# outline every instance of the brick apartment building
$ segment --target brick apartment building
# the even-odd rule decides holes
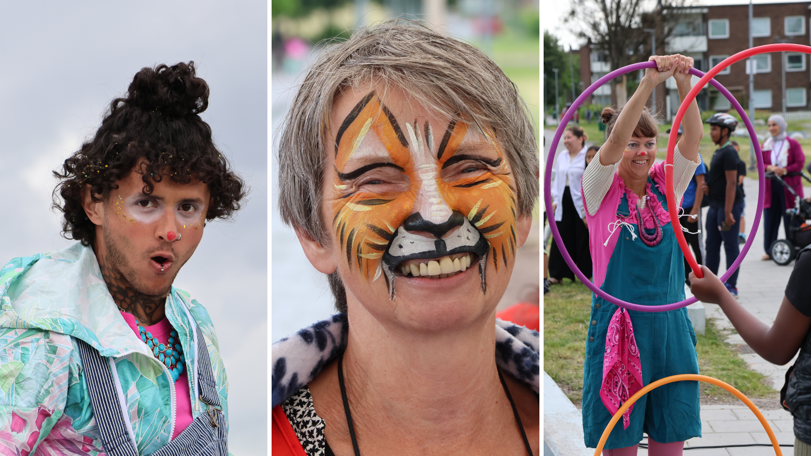
[[[749,47],[749,4],[736,5],[698,6],[681,10],[682,17],[665,45],[665,49],[657,49],[658,53],[679,53],[693,57],[699,70],[706,71],[728,57]],[[810,110],[811,70],[806,53],[784,53],[784,59],[776,53],[758,55],[754,58],[757,69],[754,79],[754,108],[778,112],[783,110],[782,71],[785,62],[786,111]],[[811,1],[789,3],[759,4],[753,5],[753,18],[754,46],[783,42],[807,45],[811,44]],[[722,72],[715,78],[734,95],[746,109],[749,105],[749,77],[746,71],[746,61],[740,61]],[[593,82],[609,71],[604,54],[594,49],[588,43],[580,49],[581,80]],[[664,117],[671,119],[680,105],[675,83],[672,79],[657,88],[657,112],[666,107]],[[697,99],[701,110],[726,110],[731,108],[730,102],[712,87],[703,90]],[[610,99],[610,90],[606,87],[592,98],[592,103],[607,104]],[[667,90],[658,90],[665,85]]]

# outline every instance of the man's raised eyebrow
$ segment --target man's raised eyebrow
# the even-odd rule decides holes
[[[345,181],[354,179],[371,170],[381,167],[391,167],[403,172],[405,169],[391,162],[378,162],[363,166],[351,172],[347,173],[341,173],[335,168],[336,173],[341,181]]]
[[[163,202],[166,198],[152,194],[148,194],[143,192],[141,192],[132,196],[136,199],[151,199]],[[200,204],[204,204],[203,199],[195,197],[196,198],[185,198],[180,201],[179,204],[192,203]]]
[[[466,160],[472,160],[481,161],[489,165],[489,166],[496,167],[500,166],[502,160],[501,156],[495,159],[488,158],[481,155],[469,154],[456,154],[449,159],[443,164],[442,169],[444,169],[458,162]]]

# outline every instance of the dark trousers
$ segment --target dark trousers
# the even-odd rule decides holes
[[[561,199],[563,213],[561,221],[556,223],[565,248],[583,274],[588,278],[592,278],[592,261],[589,249],[589,242],[588,229],[579,216],[572,200],[571,194],[568,185]],[[549,257],[549,277],[559,281],[566,277],[574,281],[574,274],[564,260],[556,242],[553,241]]]
[[[728,270],[737,258],[740,252],[738,241],[738,236],[740,224],[740,219],[743,209],[743,202],[739,202],[733,205],[732,214],[735,221],[734,225],[727,231],[721,231],[720,227],[725,218],[725,212],[723,207],[719,208],[710,207],[708,211],[706,225],[707,238],[706,239],[706,266],[717,276],[720,263],[720,249],[723,241],[726,259],[726,266]],[[726,282],[732,287],[736,289],[737,279],[740,268],[738,267]]]
[[[692,250],[697,263],[699,264],[703,264],[703,258],[701,249],[699,233],[700,223],[699,225],[700,216],[693,220],[689,215],[693,207],[683,207],[684,215],[680,219],[681,226],[687,229],[690,232],[683,231],[686,240]],[[689,273],[692,271],[686,258],[684,259],[685,269],[685,281],[689,286]]]
[[[764,249],[766,254],[771,256],[771,246],[777,239],[781,222],[784,217],[786,208],[785,193],[783,186],[775,179],[771,179],[771,198],[770,207],[764,209],[763,217],[764,235]],[[788,223],[784,227],[788,229]]]

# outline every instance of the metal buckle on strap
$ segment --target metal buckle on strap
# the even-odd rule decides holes
[[[211,425],[216,428],[219,427],[216,421],[217,412],[218,413],[222,411],[222,405],[215,405],[209,404],[200,394],[199,398],[206,406],[206,411],[209,417]]]

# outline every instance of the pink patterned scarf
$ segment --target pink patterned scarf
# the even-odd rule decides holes
[[[630,317],[624,309],[618,308],[610,321],[607,332],[603,368],[603,374],[600,395],[602,401],[612,415],[616,413],[622,405],[626,401],[643,387],[640,357]],[[633,405],[623,415],[624,428],[627,429],[630,423],[630,416]]]

